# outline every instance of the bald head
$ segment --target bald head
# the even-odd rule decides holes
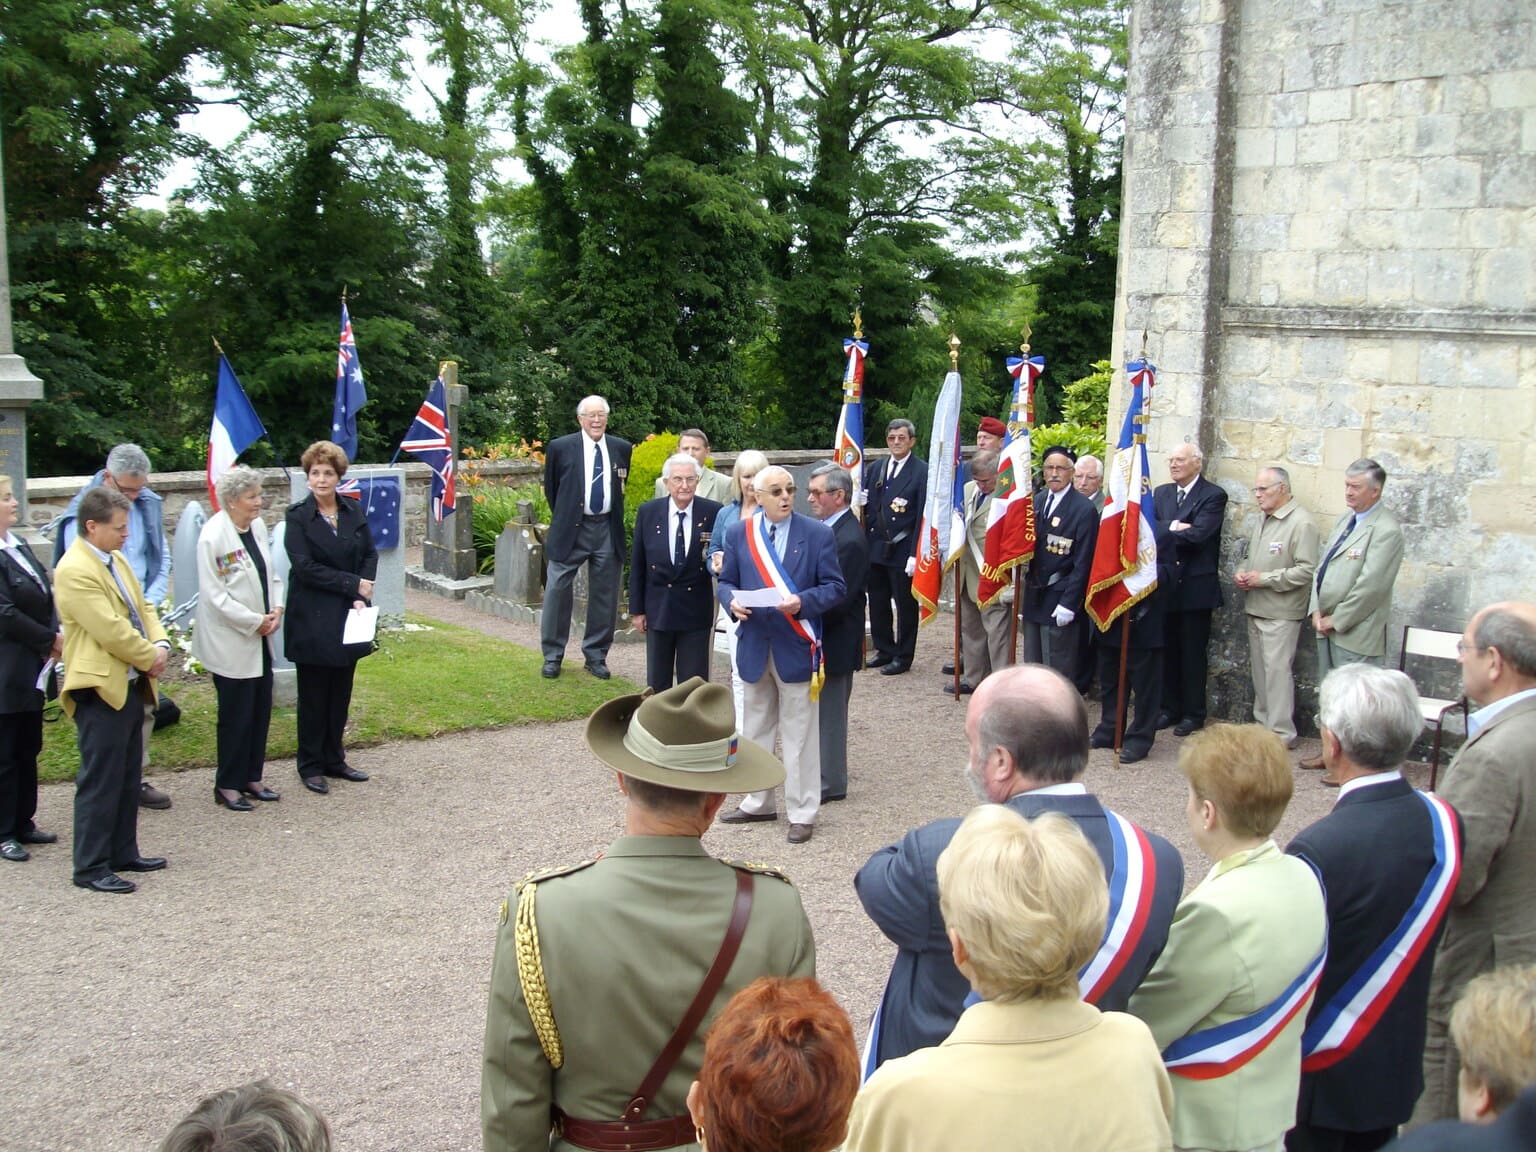
[[[1090,756],[1086,706],[1072,683],[1055,670],[1044,665],[1023,664],[1002,669],[984,679],[971,698],[966,724],[971,754],[971,772],[983,783],[988,798],[994,801],[1050,784],[1071,782],[1081,777]]]

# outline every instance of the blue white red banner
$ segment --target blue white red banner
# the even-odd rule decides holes
[[[207,487],[212,508],[217,512],[220,508],[216,488],[218,478],[233,467],[239,455],[251,445],[266,435],[264,428],[226,357],[220,352],[218,360],[216,391],[207,455]]]
[[[1010,357],[1006,364],[1015,384],[1006,435],[1001,449],[995,491],[991,502],[977,597],[983,608],[997,600],[1008,585],[1011,570],[1031,560],[1036,545],[1032,491],[1032,463],[1031,430],[1034,388],[1046,364],[1042,356],[1028,358]]]
[[[1145,412],[1155,380],[1156,367],[1143,359],[1127,365],[1132,392],[1111,470],[1090,572],[1085,610],[1101,631],[1157,588],[1157,547],[1151,519],[1151,489],[1145,440]]]
[[[858,494],[864,490],[864,426],[862,402],[864,359],[868,351],[868,344],[858,339],[845,339],[843,343],[846,360],[844,379],[843,401],[835,437],[834,458],[836,463],[850,473],[853,493]],[[862,519],[862,507],[855,507],[854,514]]]
[[[947,374],[935,407],[929,459],[928,482],[923,515],[920,521],[916,565],[912,578],[912,594],[919,607],[919,626],[926,625],[938,612],[944,574],[966,545],[965,517],[959,436],[959,419],[961,400],[961,377],[957,370]]]

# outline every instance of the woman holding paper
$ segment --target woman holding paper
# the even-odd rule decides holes
[[[25,862],[30,856],[26,846],[54,843],[58,835],[38,829],[33,820],[37,807],[37,758],[42,745],[44,693],[38,686],[39,676],[47,661],[58,659],[62,652],[62,638],[47,570],[24,541],[11,533],[19,512],[11,478],[0,475],[0,858],[14,862]]]
[[[194,656],[212,673],[218,701],[215,803],[232,811],[252,811],[250,800],[277,801],[281,797],[261,781],[272,706],[272,639],[283,617],[284,583],[272,564],[265,525],[261,520],[261,475],[252,469],[236,465],[217,479],[216,493],[221,510],[207,521],[197,539],[198,598],[193,643]]]
[[[345,451],[330,441],[312,443],[301,458],[311,495],[288,509],[285,543],[290,563],[290,584],[285,641],[285,655],[296,665],[298,693],[298,771],[306,788],[321,795],[329,793],[326,776],[361,782],[369,775],[346,764],[342,746],[356,662],[372,650],[371,642],[343,644],[343,635],[350,610],[363,608],[372,597],[378,557],[360,501],[337,497],[337,486],[349,466]]]

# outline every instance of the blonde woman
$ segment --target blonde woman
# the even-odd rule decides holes
[[[264,758],[272,708],[273,637],[283,616],[285,587],[273,564],[261,512],[261,475],[249,467],[237,466],[220,476],[215,490],[222,509],[205,523],[197,542],[198,599],[193,643],[194,655],[212,673],[218,699],[217,756],[214,803],[232,811],[251,811],[249,798],[270,802],[281,798],[263,783]]]
[[[1097,953],[1107,920],[1108,895],[1103,866],[1085,837],[1069,819],[1051,812],[1030,820],[1004,805],[984,805],[970,812],[937,862],[940,905],[955,964],[984,1000],[966,1009],[950,1036],[940,1044],[884,1063],[865,1084],[851,1115],[846,1152],[894,1152],[920,1148],[1019,1150],[1026,1152],[1160,1152],[1170,1147],[1171,1088],[1147,1026],[1124,1013],[1104,1012],[1081,1000],[1077,972]]]

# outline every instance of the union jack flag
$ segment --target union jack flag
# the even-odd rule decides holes
[[[439,522],[455,511],[455,476],[454,455],[449,439],[446,418],[446,387],[440,375],[430,387],[427,396],[401,446],[401,450],[411,454],[429,464],[433,470],[432,505],[434,519]]]

